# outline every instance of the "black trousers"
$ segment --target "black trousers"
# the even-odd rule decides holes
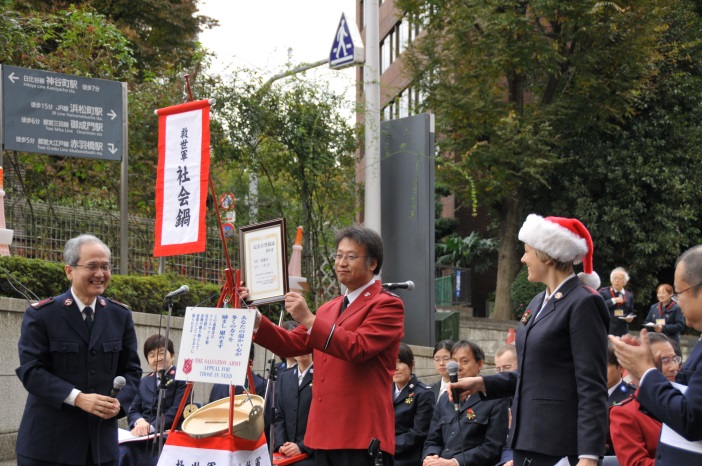
[[[71,466],[56,462],[49,462],[41,461],[18,455],[16,460],[17,462],[17,466]],[[92,453],[90,447],[87,453],[87,457],[85,461],[84,466],[117,466],[118,461],[111,461],[107,462],[95,463],[92,458]],[[69,444],[66,448],[70,448]]]
[[[514,450],[514,466],[553,466],[560,461],[562,457],[546,455],[537,453],[518,450]],[[576,466],[579,460],[576,454],[575,456],[569,456],[568,460],[571,466]],[[598,459],[598,464],[602,465],[602,460]]]
[[[375,459],[370,456],[367,450],[345,449],[338,450],[315,450],[314,456],[315,462],[315,466],[375,466]],[[382,452],[382,458],[383,466],[394,466],[394,461],[393,457],[385,452]]]
[[[17,466],[70,466],[59,463],[53,462],[46,462],[33,459],[18,455],[16,460],[17,462]],[[98,466],[117,466],[117,461],[113,461],[111,462],[103,462]],[[86,466],[95,466],[95,463],[91,460],[86,460]]]

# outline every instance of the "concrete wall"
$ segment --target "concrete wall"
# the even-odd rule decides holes
[[[2,396],[0,403],[0,466],[8,466],[14,464],[16,435],[27,398],[27,393],[14,372],[19,365],[17,343],[19,338],[23,313],[29,303],[23,300],[0,297],[0,392]],[[134,312],[133,316],[138,340],[141,345],[150,336],[159,332],[159,325],[164,326],[161,333],[165,334],[166,319],[157,315]],[[431,383],[437,378],[434,373],[431,348],[413,347],[416,359],[416,368],[415,373],[427,383]],[[254,371],[260,374],[268,373],[265,361],[271,359],[272,354],[255,344]],[[184,318],[174,316],[171,320],[170,338],[174,342],[177,358]],[[208,401],[211,384],[197,383],[193,389],[193,400],[203,405]],[[150,371],[140,347],[139,350],[142,361],[142,367],[145,373]],[[126,427],[122,419],[121,426]]]
[[[18,366],[17,342],[19,338],[22,318],[27,302],[23,300],[0,297],[0,392],[2,396],[0,403],[0,466],[14,465],[16,436],[26,400],[27,394],[16,375],[15,370]],[[461,315],[460,337],[473,340],[481,346],[486,354],[486,364],[482,373],[488,374],[494,371],[494,351],[505,343],[509,328],[517,328],[518,321],[497,321]],[[432,348],[412,346],[415,357],[415,374],[424,382],[430,384],[438,381],[438,376],[434,371],[432,357]],[[166,325],[165,319],[157,315],[134,312],[133,317],[136,327],[138,341],[142,344],[149,336],[159,331],[159,325]],[[183,318],[173,317],[171,323],[170,337],[178,354],[182,330]],[[254,371],[261,374],[265,372],[265,361],[272,357],[271,353],[256,345]],[[203,404],[207,403],[212,385],[199,383],[194,385],[194,401]],[[683,337],[681,345],[685,359],[698,340],[694,337]],[[141,353],[142,367],[145,373],[151,371]],[[161,333],[165,335],[165,327]]]

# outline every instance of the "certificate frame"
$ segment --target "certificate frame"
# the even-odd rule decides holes
[[[285,217],[245,226],[239,228],[241,277],[250,292],[246,303],[254,305],[265,304],[284,300],[289,288],[287,264],[286,229]]]

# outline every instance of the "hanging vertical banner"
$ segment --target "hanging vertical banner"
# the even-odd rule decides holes
[[[155,242],[154,257],[204,252],[206,248],[206,231],[205,224],[207,188],[209,179],[210,145],[209,113],[210,101],[202,100],[156,110],[159,116],[158,169],[157,167]]]

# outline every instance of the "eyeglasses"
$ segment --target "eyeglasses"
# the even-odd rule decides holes
[[[675,292],[675,293],[671,295],[671,300],[674,302],[678,303],[679,301],[679,296],[688,291],[701,285],[702,285],[702,282],[698,284],[690,287],[686,289],[679,292]]]
[[[496,366],[495,368],[495,372],[505,372],[510,371],[515,364],[508,364],[510,365]]]
[[[367,256],[363,256],[349,255],[351,254],[344,255],[339,253],[335,253],[330,256],[331,259],[336,262],[340,262],[344,260],[347,260],[348,262],[352,262],[356,260],[361,258],[365,258]]]
[[[90,272],[97,272],[99,268],[100,270],[104,272],[110,272],[112,268],[112,264],[108,263],[99,264],[93,263],[88,263],[90,264],[80,265],[82,264],[77,264],[73,267],[82,267],[84,268]]]
[[[673,356],[675,357],[662,357],[661,360],[662,365],[668,365],[672,362],[673,362],[677,365],[681,365],[682,361],[682,357],[678,356]]]
[[[434,363],[436,363],[438,364],[442,362],[444,363],[448,363],[449,362],[451,358],[449,357],[442,357],[444,358],[438,357],[434,357],[433,359]]]

